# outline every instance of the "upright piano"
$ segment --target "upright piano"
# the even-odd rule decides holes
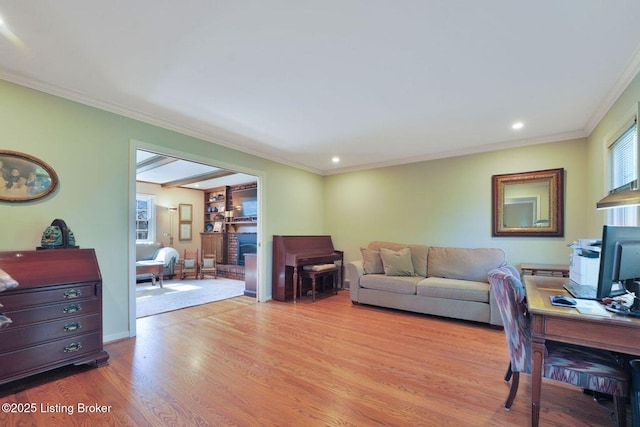
[[[343,265],[344,260],[343,251],[338,251],[334,249],[331,236],[326,235],[292,236],[273,235],[272,299],[279,301],[295,300],[294,293],[294,285],[298,279],[298,270],[306,265],[312,265],[332,263],[340,260],[340,286],[342,286],[344,270]]]

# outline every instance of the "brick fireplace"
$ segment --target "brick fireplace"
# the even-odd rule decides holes
[[[256,253],[257,247],[257,233],[227,233],[228,257],[228,264],[218,266],[218,271],[220,276],[233,279],[244,280],[244,254],[251,253]]]

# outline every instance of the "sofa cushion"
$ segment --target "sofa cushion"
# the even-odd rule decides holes
[[[426,278],[427,274],[427,259],[429,247],[424,245],[410,244],[406,246],[411,250],[412,262],[415,273]]]
[[[364,274],[383,274],[384,270],[382,262],[379,251],[372,250],[365,248],[361,248],[361,252],[363,259],[363,266]]]
[[[484,282],[434,277],[429,277],[418,282],[416,286],[416,291],[417,295],[429,297],[469,301],[478,302],[489,303],[489,284]]]
[[[411,252],[411,256],[414,272],[418,275],[425,277],[427,276],[427,259],[429,247],[424,245],[414,244],[406,244],[381,241],[371,241],[368,246],[369,250],[379,251],[382,247],[397,251],[398,251],[404,248],[409,248]]]
[[[381,274],[372,274],[368,275],[365,275],[360,278],[360,287],[365,288],[391,292],[396,293],[414,295],[416,292],[416,285],[420,280],[424,280],[424,278],[417,276],[388,276]]]
[[[386,248],[380,248],[380,257],[381,257],[385,275],[390,276],[415,276],[415,274],[411,258],[411,252],[409,248],[405,248],[398,251],[394,251]]]
[[[438,277],[453,279],[458,279],[488,283],[487,274],[490,270],[506,265],[506,254],[502,249],[496,248],[485,248],[471,249],[463,248],[429,247],[427,275]]]

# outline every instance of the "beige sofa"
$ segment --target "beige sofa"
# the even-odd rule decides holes
[[[506,265],[506,254],[502,249],[492,248],[482,248],[476,249],[441,247],[430,247],[422,245],[374,241],[361,250],[363,259],[346,264],[346,273],[349,280],[350,295],[353,303],[367,304],[422,313],[487,323],[501,326],[502,322],[495,300],[490,294],[487,273],[492,269]]]

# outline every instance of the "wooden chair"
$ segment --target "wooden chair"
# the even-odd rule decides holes
[[[215,252],[212,254],[204,254],[203,252],[200,262],[200,279],[204,279],[205,274],[211,276],[215,279],[217,279],[217,269],[216,254]]]
[[[192,251],[185,249],[183,258],[179,261],[182,263],[181,280],[186,278],[189,275],[193,275],[197,279],[199,275],[199,267],[200,267],[198,255],[198,249]]]
[[[571,384],[580,388],[613,396],[615,413],[618,426],[626,426],[626,414],[625,401],[629,394],[630,379],[627,370],[613,354],[607,351],[558,342],[546,341],[546,353],[544,358],[543,377]],[[517,270],[511,266],[507,266],[489,271],[488,276],[491,294],[495,297],[503,323],[510,355],[510,362],[504,380],[512,383],[504,407],[509,410],[514,400],[518,389],[520,373],[531,374],[531,340],[530,321],[526,305],[525,290]]]

